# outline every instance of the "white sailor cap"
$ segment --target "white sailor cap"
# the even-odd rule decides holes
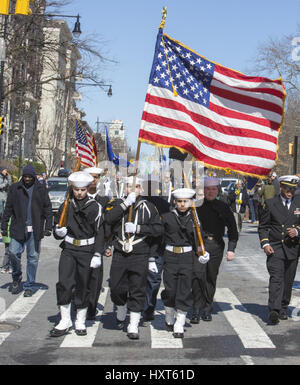
[[[179,198],[186,199],[192,199],[196,193],[193,189],[187,188],[181,188],[174,190],[172,193],[174,198],[177,199],[181,199]]]
[[[220,180],[219,178],[211,177],[205,177],[204,180],[204,187],[208,187],[217,186],[220,184]]]
[[[133,184],[133,181],[134,177],[132,176],[128,177],[125,177],[124,179],[124,183],[127,184]],[[136,185],[142,185],[143,179],[139,177],[136,177]]]
[[[90,174],[102,174],[104,170],[100,168],[96,167],[88,167],[90,168],[86,168],[82,171],[89,173]]]
[[[295,175],[286,175],[278,178],[279,182],[285,186],[290,187],[294,187],[296,188],[300,178]]]
[[[92,176],[88,173],[84,171],[73,172],[68,178],[68,181],[75,187],[86,187],[94,180]]]

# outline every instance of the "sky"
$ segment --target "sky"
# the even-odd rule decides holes
[[[300,17],[300,0],[289,0],[285,3],[281,0],[253,0],[249,2],[242,0],[216,0],[212,1],[196,0],[112,0],[108,1],[92,0],[73,0],[71,4],[63,9],[64,14],[80,15],[82,36],[97,35],[101,51],[108,57],[118,62],[99,68],[100,73],[106,84],[112,84],[113,96],[109,97],[98,87],[81,88],[82,100],[76,104],[87,113],[85,118],[92,129],[96,130],[97,117],[100,121],[109,122],[116,119],[124,121],[128,145],[135,149],[137,145],[138,135],[147,87],[152,64],[157,33],[162,16],[161,11],[163,6],[167,7],[167,16],[164,32],[173,38],[185,44],[198,53],[213,61],[249,75],[261,75],[256,73],[253,61],[259,45],[266,42],[271,38],[276,39],[292,34],[296,35]],[[151,155],[154,151],[151,145],[142,144],[142,153]],[[69,26],[73,29],[73,19],[68,19]]]

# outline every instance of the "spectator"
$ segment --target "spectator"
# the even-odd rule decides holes
[[[248,196],[247,191],[241,180],[239,180],[235,185],[235,186],[234,190],[229,193],[228,199],[230,207],[233,213],[235,218],[238,231],[239,232],[241,231],[243,218],[245,214],[246,208],[247,203],[248,205]]]
[[[0,167],[0,217],[2,220],[2,217],[4,209],[8,191],[9,187],[12,183],[12,179],[10,175],[9,175],[6,167]]]
[[[25,290],[24,297],[32,297],[38,264],[41,240],[45,235],[50,237],[52,226],[52,216],[51,203],[46,189],[37,181],[34,167],[28,164],[24,167],[20,181],[16,183],[12,184],[9,191],[1,225],[2,236],[8,236],[8,224],[11,217],[10,235],[11,239],[9,246],[9,253],[12,265],[12,277],[13,281],[11,289],[11,294],[18,294],[22,277],[21,261],[21,257],[26,245],[27,251],[27,280],[23,286]]]
[[[7,273],[12,274],[12,269],[11,264],[9,258],[9,242],[10,244],[9,229],[11,220],[10,219],[8,226],[8,235],[2,237],[2,242],[4,243],[5,247],[5,253],[3,257],[3,260],[1,268],[1,273]]]
[[[277,194],[277,188],[275,187],[276,183],[277,182],[273,183],[274,177],[269,176],[266,181],[264,185],[263,183],[258,189],[258,193],[260,197],[260,203],[258,209],[258,213],[259,219],[260,219],[262,212],[262,211],[265,206],[265,202],[267,199],[271,199],[275,197],[275,196],[279,194],[279,191]]]

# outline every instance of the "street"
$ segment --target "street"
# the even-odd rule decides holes
[[[74,332],[60,338],[49,338],[49,332],[59,319],[59,312],[56,303],[56,285],[58,274],[57,270],[60,252],[59,243],[52,237],[43,239],[37,278],[37,290],[32,298],[24,298],[22,292],[13,296],[9,291],[11,275],[1,273],[0,280],[0,364],[41,365],[73,365],[77,364],[102,365],[232,365],[267,365],[300,364],[300,335],[299,331],[300,311],[300,272],[298,268],[293,293],[292,303],[289,308],[289,319],[274,326],[268,325],[267,294],[268,276],[265,265],[266,258],[260,247],[257,232],[257,225],[244,223],[236,253],[236,259],[232,262],[223,261],[219,277],[212,322],[200,322],[197,326],[189,323],[190,313],[186,322],[184,339],[175,339],[164,328],[164,309],[159,297],[155,320],[140,328],[140,339],[136,341],[129,340],[125,331],[114,330],[114,314],[107,281],[111,259],[105,257],[103,289],[99,299],[98,314],[95,322],[87,321],[87,337],[77,337]],[[24,252],[23,263],[23,272],[25,271],[26,257]],[[0,250],[3,255],[5,245],[1,243]]]

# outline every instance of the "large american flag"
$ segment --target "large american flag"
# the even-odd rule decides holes
[[[215,168],[230,169],[238,172],[256,176],[266,176],[274,166],[277,154],[278,137],[283,118],[285,91],[281,79],[271,80],[266,78],[248,76],[210,61],[179,42],[171,38],[159,29],[152,69],[149,82],[139,135],[139,140],[166,147],[176,147],[192,154],[196,159],[201,161],[207,166]]]
[[[77,157],[81,157],[81,164],[88,167],[94,167],[96,164],[96,155],[94,151],[93,138],[85,128],[81,126],[79,122],[76,119],[76,151]]]

